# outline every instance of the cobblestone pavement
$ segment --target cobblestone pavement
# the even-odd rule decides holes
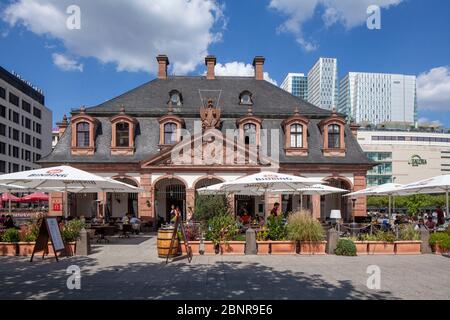
[[[190,265],[184,258],[166,265],[162,259],[158,259],[156,251],[156,235],[128,239],[115,239],[108,245],[93,245],[94,253],[88,257],[62,258],[58,264],[52,259],[42,260],[38,257],[32,264],[26,258],[12,257],[0,257],[0,299],[258,299],[450,299],[450,258],[436,255],[406,256],[361,256],[357,257],[315,256],[195,256]],[[69,276],[65,270],[71,265],[78,265],[81,270],[81,290],[69,290],[66,283]],[[367,266],[377,265],[381,271],[381,288],[377,290],[368,289],[366,285],[368,277]]]

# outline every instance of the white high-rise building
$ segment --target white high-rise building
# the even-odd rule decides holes
[[[350,72],[340,81],[340,94],[338,111],[342,113],[347,114],[350,119],[358,123],[365,123],[378,124],[390,122],[397,122],[415,124],[417,120],[416,77],[407,75],[394,74],[366,73]]]
[[[39,168],[41,166],[35,163],[52,151],[52,111],[45,106],[45,98],[42,92],[27,82],[21,79],[17,74],[12,74],[0,66],[0,174],[9,173]]]
[[[337,65],[337,59],[333,58],[320,58],[311,69],[308,74],[308,102],[309,102],[323,109],[331,110],[337,106],[339,89]]]
[[[297,97],[298,97],[306,101],[308,100],[308,80],[304,73],[288,73],[283,82],[281,85],[281,88],[286,91]]]

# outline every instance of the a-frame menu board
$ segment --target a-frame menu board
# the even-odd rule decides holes
[[[65,244],[62,238],[58,222],[56,217],[44,217],[41,222],[38,237],[36,241],[30,261],[31,263],[36,252],[43,251],[43,259],[48,253],[48,243],[50,240],[55,256],[57,262],[58,260],[57,256],[58,252],[65,251]]]

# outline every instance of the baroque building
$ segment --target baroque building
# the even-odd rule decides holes
[[[252,77],[219,77],[214,74],[216,59],[213,55],[205,58],[206,72],[204,76],[168,76],[169,58],[164,55],[158,55],[158,78],[99,105],[77,110],[58,124],[60,138],[52,153],[40,161],[44,167],[65,164],[132,184],[146,190],[139,194],[109,194],[101,193],[70,196],[71,213],[90,217],[100,210],[113,217],[120,217],[129,212],[149,221],[166,220],[172,204],[180,207],[184,217],[190,217],[194,208],[197,188],[235,179],[262,170],[273,170],[301,176],[321,178],[334,186],[354,191],[366,188],[366,172],[375,164],[367,158],[357,142],[357,126],[346,124],[344,116],[333,110],[324,110],[294,96],[263,79],[264,57],[256,56],[253,62],[255,73]],[[366,215],[365,198],[359,198],[354,202],[340,195],[303,197],[303,205],[311,210],[315,217],[325,219],[332,209],[340,209],[347,220],[353,215]],[[280,202],[285,212],[297,208],[301,198],[296,195],[249,196],[237,195],[228,197],[236,212],[244,207],[252,214],[263,214],[270,210],[274,202]],[[49,213],[60,216],[62,194],[52,193]]]

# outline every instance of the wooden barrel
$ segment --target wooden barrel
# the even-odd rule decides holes
[[[174,230],[175,229],[159,229],[158,232],[157,240],[158,256],[161,258],[166,258],[169,251],[173,234]],[[179,243],[178,237],[175,237],[171,251],[169,257],[172,258],[178,255],[178,251]]]

